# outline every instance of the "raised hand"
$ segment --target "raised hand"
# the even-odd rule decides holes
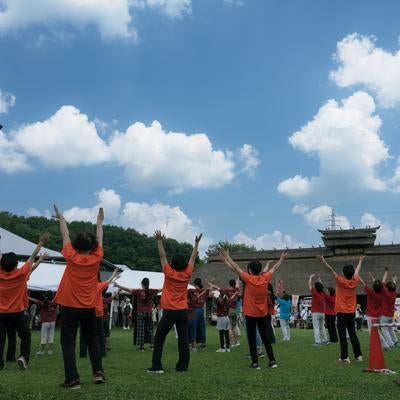
[[[99,223],[103,223],[104,219],[104,209],[101,207],[100,206],[97,218],[97,222]]]
[[[45,252],[45,253],[40,254],[38,261],[40,262],[44,260],[49,258],[49,253]]]
[[[57,206],[55,204],[53,205],[54,209],[54,213],[53,217],[57,219],[59,219],[63,216],[62,215]]]
[[[200,241],[202,237],[202,233],[198,235],[195,237],[195,243],[197,243],[197,245]]]
[[[43,244],[44,243],[51,237],[50,233],[46,232],[42,233],[39,239],[39,242]]]
[[[285,260],[287,257],[288,259],[289,253],[290,252],[282,252],[280,256],[281,261],[282,260]]]
[[[165,239],[166,238],[164,234],[162,234],[160,230],[156,230],[153,235],[153,236],[157,241],[161,241]]]
[[[361,262],[365,261],[366,256],[365,255],[361,255],[359,258],[360,263]]]

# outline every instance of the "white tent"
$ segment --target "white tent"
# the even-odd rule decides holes
[[[64,264],[42,263],[32,273],[28,282],[28,290],[49,291],[57,291],[60,282],[64,272],[66,265]],[[23,265],[23,262],[19,262],[19,267]]]
[[[35,248],[36,244],[20,237],[19,236],[4,229],[0,227],[0,238],[1,236],[0,245],[0,250],[2,253],[13,252],[19,255],[25,255],[30,256]],[[61,253],[43,247],[41,252],[47,252],[50,256],[55,257],[62,257]]]

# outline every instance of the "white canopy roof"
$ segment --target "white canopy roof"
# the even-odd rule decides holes
[[[19,255],[25,255],[30,256],[35,248],[36,244],[20,237],[19,236],[4,229],[0,227],[0,234],[1,238],[0,243],[0,250],[2,253],[13,252]],[[43,252],[47,252],[50,256],[57,257],[62,257],[61,253],[43,247]]]

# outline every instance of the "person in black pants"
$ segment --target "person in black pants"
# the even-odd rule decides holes
[[[164,343],[168,333],[175,323],[178,336],[178,343],[179,359],[176,365],[176,371],[186,371],[189,366],[190,353],[189,353],[188,330],[188,313],[187,315],[188,304],[187,300],[188,292],[187,287],[193,271],[193,268],[202,234],[195,237],[195,244],[190,258],[187,264],[183,256],[179,255],[174,256],[170,264],[168,263],[163,245],[163,240],[165,237],[161,232],[157,230],[154,235],[156,240],[162,267],[165,276],[161,299],[161,306],[163,314],[154,337],[154,345],[152,361],[152,365],[146,372],[159,374],[164,373],[161,361]]]
[[[9,362],[15,362],[16,360],[16,330],[14,326],[12,324],[8,323],[7,325],[6,323],[7,343],[7,348],[6,361]]]

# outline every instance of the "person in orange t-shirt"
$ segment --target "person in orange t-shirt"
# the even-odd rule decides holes
[[[339,338],[341,353],[338,363],[350,364],[350,360],[348,356],[348,348],[346,330],[348,332],[352,346],[354,355],[356,361],[362,361],[362,354],[359,341],[355,329],[356,294],[356,290],[359,280],[359,274],[362,264],[365,259],[365,256],[360,256],[356,270],[351,264],[343,266],[343,276],[338,275],[332,267],[328,264],[323,256],[317,256],[327,269],[334,277],[336,281],[335,311],[337,315],[337,327]]]
[[[15,253],[11,252],[2,254],[0,262],[0,371],[4,366],[3,354],[7,331],[10,327],[15,329],[21,339],[21,346],[20,355],[17,361],[19,368],[25,370],[29,362],[31,347],[31,334],[27,320],[24,314],[24,310],[28,307],[28,294],[27,285],[30,275],[43,260],[48,256],[46,253],[40,256],[37,262],[34,261],[45,241],[49,238],[49,234],[43,234],[40,239],[39,242],[31,255],[22,267],[18,269],[18,259]]]
[[[78,234],[73,242],[71,242],[66,220],[55,205],[55,216],[59,221],[63,244],[62,252],[67,264],[54,301],[61,306],[60,320],[61,330],[61,344],[63,355],[65,378],[64,383],[59,386],[69,389],[80,389],[80,379],[76,364],[75,347],[75,342],[77,331],[79,325],[88,347],[95,383],[99,384],[105,381],[98,341],[96,330],[96,300],[98,293],[98,277],[99,267],[103,257],[103,228],[104,212],[101,207],[98,214],[96,236],[88,232],[82,232]]]
[[[267,295],[267,288],[273,274],[280,266],[288,256],[287,252],[282,253],[279,261],[272,266],[267,272],[262,272],[262,264],[258,261],[252,261],[247,266],[249,272],[247,273],[242,270],[237,263],[234,262],[227,251],[223,248],[219,248],[219,253],[224,263],[235,272],[237,273],[246,286],[244,291],[243,308],[243,314],[245,315],[247,332],[250,354],[253,361],[249,368],[259,369],[256,341],[256,327],[258,327],[259,332],[267,353],[269,360],[269,368],[276,368],[277,366],[271,344],[268,338],[267,331],[267,316],[268,312]]]
[[[161,361],[164,343],[167,335],[175,324],[178,335],[178,343],[179,359],[176,365],[176,371],[185,371],[188,369],[190,357],[188,337],[188,292],[187,287],[192,274],[195,260],[198,252],[198,248],[202,235],[196,236],[195,244],[188,264],[182,255],[174,255],[170,263],[168,263],[163,244],[164,236],[158,229],[153,236],[156,239],[162,267],[164,274],[164,284],[162,289],[161,302],[161,307],[163,311],[162,317],[159,322],[154,339],[154,347],[152,359],[152,365],[146,372],[159,374],[164,373]]]

